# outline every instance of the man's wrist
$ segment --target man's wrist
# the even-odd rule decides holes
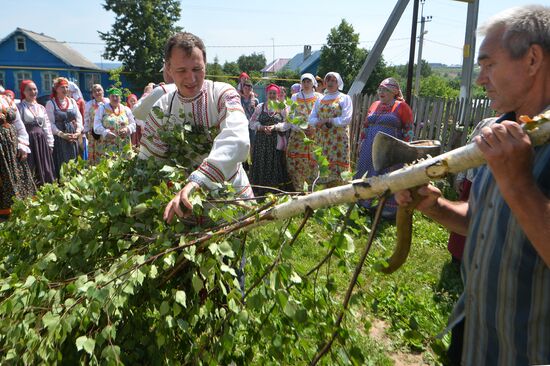
[[[204,183],[196,176],[192,174],[189,177],[186,184],[192,184],[194,190],[199,188],[203,188],[206,187]]]

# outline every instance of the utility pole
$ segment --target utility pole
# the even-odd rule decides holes
[[[412,25],[411,34],[410,50],[409,57],[409,62],[407,74],[407,80],[406,93],[405,97],[407,104],[412,105],[411,97],[412,81],[414,61],[415,50],[416,40],[416,34],[418,19],[418,10],[419,0],[414,0]]]
[[[432,18],[431,16],[423,17],[423,9],[425,0],[421,0],[421,28],[419,38],[419,45],[415,81],[414,93],[417,98],[420,93],[420,79],[421,75],[422,57],[423,44],[424,36],[427,32],[424,31],[424,27],[426,22],[430,22]]]
[[[272,42],[272,60],[274,63],[275,59],[275,42],[274,38],[271,38]]]
[[[366,83],[380,58],[385,47],[388,41],[400,19],[410,0],[398,0],[397,4],[396,4],[383,29],[373,47],[370,51],[366,59],[352,85],[348,91],[348,95],[352,96],[361,93]]]
[[[465,37],[463,52],[463,60],[460,93],[460,97],[466,99],[470,98],[471,94],[472,77],[475,60],[476,35],[475,30],[476,32],[478,18],[479,0],[468,0],[467,19]]]

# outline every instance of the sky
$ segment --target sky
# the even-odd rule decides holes
[[[352,25],[360,40],[360,47],[371,49],[398,0],[375,1],[371,0],[321,0],[311,1],[289,0],[267,1],[261,0],[236,2],[208,0],[181,0],[182,14],[178,25],[202,38],[206,45],[208,62],[212,62],[216,56],[220,63],[236,61],[239,56],[261,52],[269,63],[275,58],[291,58],[303,50],[304,45],[311,45],[314,51],[320,49],[325,42],[331,29],[337,27],[343,18]],[[65,42],[94,63],[111,62],[102,58],[104,46],[97,31],[109,31],[115,19],[114,13],[104,10],[100,0],[75,1],[71,0],[2,0],[2,13],[13,15],[3,17],[0,27],[0,40],[18,27],[44,34]],[[449,65],[461,65],[465,32],[467,3],[453,0],[424,0],[423,15],[432,17],[431,21],[425,23],[425,33],[422,58],[431,63],[441,63]],[[383,53],[384,60],[391,65],[405,64],[408,60],[413,4],[411,0],[392,35]],[[499,11],[513,6],[534,3],[526,0],[481,0],[479,8],[478,25]],[[547,6],[550,0],[538,1]],[[475,45],[478,49],[480,42],[479,37]]]

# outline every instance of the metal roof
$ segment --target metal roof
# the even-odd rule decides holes
[[[30,39],[34,41],[49,52],[57,57],[67,64],[71,66],[88,69],[101,70],[100,68],[80,54],[80,53],[73,49],[64,42],[58,41],[55,39],[42,33],[38,33],[17,27],[16,30],[0,41],[2,43],[16,33],[20,33],[26,36]]]
[[[306,69],[314,62],[320,58],[321,50],[317,50],[312,52],[310,56],[304,61],[304,56],[303,52],[295,55],[285,66],[285,68],[296,71],[302,73]]]
[[[290,59],[288,58],[278,58],[270,63],[261,70],[262,73],[274,73],[280,71],[287,64]]]

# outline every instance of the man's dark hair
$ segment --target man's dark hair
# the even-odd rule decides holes
[[[173,48],[176,47],[181,49],[189,56],[192,52],[195,47],[200,49],[202,52],[205,64],[206,64],[206,51],[205,46],[202,40],[198,37],[191,33],[187,32],[181,32],[176,34],[169,38],[165,45],[164,58],[168,63],[172,53]]]

